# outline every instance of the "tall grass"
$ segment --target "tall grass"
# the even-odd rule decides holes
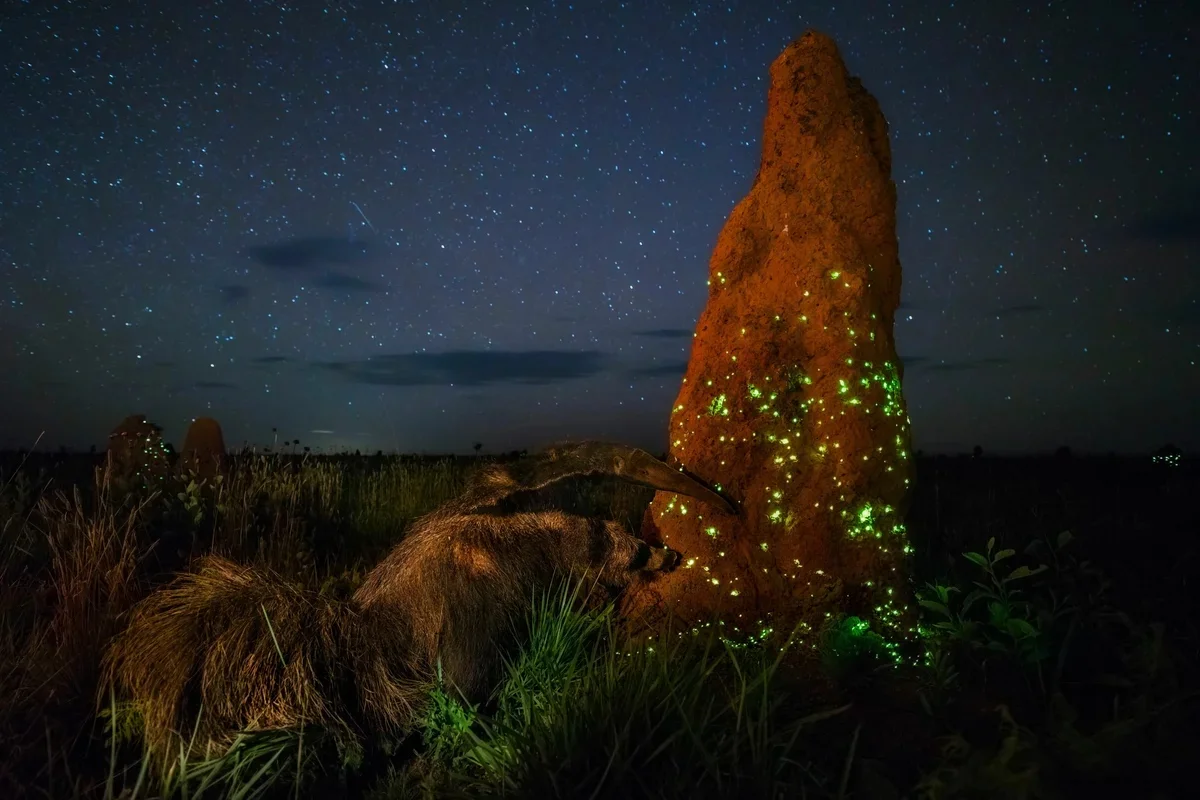
[[[364,782],[376,796],[827,797],[901,795],[932,797],[1079,796],[1118,786],[1126,796],[1173,796],[1197,744],[1187,719],[1196,712],[1195,665],[1180,656],[1168,631],[1111,608],[1103,577],[1062,550],[1063,538],[1023,556],[990,547],[961,561],[971,569],[931,586],[925,594],[930,664],[913,676],[886,673],[918,685],[899,713],[853,687],[845,693],[856,705],[812,706],[805,687],[790,684],[777,651],[734,647],[716,637],[665,631],[648,640],[630,638],[610,609],[582,607],[569,589],[543,597],[529,623],[530,635],[488,704],[472,708],[439,687],[430,694],[424,718],[407,741],[364,741],[337,725],[313,726],[314,714],[239,735],[220,749],[189,748],[203,735],[203,714],[165,770],[144,755],[144,719],[118,697],[97,698],[102,654],[137,599],[210,553],[271,570],[290,583],[344,595],[415,518],[459,492],[474,461],[462,459],[324,458],[246,453],[235,456],[222,480],[205,483],[187,474],[124,496],[102,476],[75,486],[26,469],[0,480],[0,797],[182,797],[338,794],[360,796]],[[616,519],[636,530],[652,491],[615,482],[585,480],[557,486],[543,502]],[[849,685],[868,640],[829,635],[817,655],[836,681]],[[253,654],[295,662],[286,636],[280,635]]]
[[[87,740],[87,726],[97,689],[102,651],[118,628],[120,617],[138,597],[137,567],[146,547],[142,522],[154,497],[118,502],[102,474],[97,472],[90,503],[78,488],[45,494],[12,528],[3,566],[3,662],[0,673],[0,748],[9,756],[0,763],[0,785],[53,780],[56,769],[64,776],[81,757],[78,746]],[[41,551],[48,553],[47,564],[31,563],[26,554]]]
[[[440,796],[457,793],[534,797],[795,797],[805,790],[823,792],[832,780],[803,756],[804,736],[822,720],[846,711],[847,705],[800,715],[777,679],[782,653],[737,648],[713,635],[679,635],[664,631],[650,641],[628,639],[613,618],[610,606],[600,610],[578,610],[575,593],[566,590],[546,595],[535,607],[528,644],[511,664],[488,710],[468,708],[439,691],[425,730],[427,758],[420,782],[411,775],[393,778],[388,788],[419,786],[423,792]]]
[[[14,796],[20,789],[37,786],[55,793],[87,794],[106,781],[97,767],[109,757],[94,715],[102,655],[135,601],[204,554],[224,554],[240,562],[266,567],[294,582],[349,593],[367,566],[401,538],[408,523],[461,491],[472,464],[460,459],[323,459],[244,452],[231,458],[226,473],[214,481],[178,474],[150,486],[109,481],[105,470],[91,468],[91,483],[55,486],[40,473],[19,469],[0,477],[0,697],[0,796]],[[262,737],[293,735],[283,729],[244,736],[225,756],[197,759],[185,751],[167,781],[179,791],[200,785],[182,775],[210,775],[265,751]],[[331,738],[321,731],[311,741]]]
[[[177,798],[221,797],[248,800],[284,790],[297,795],[319,770],[318,760],[339,754],[340,741],[331,743],[327,733],[319,728],[280,729],[242,732],[220,752],[204,753],[195,736],[180,742],[178,750],[160,772],[153,766],[157,760],[154,754],[146,753],[132,759],[126,768],[118,772],[118,754],[125,745],[135,743],[141,723],[136,709],[113,702],[104,712],[110,754],[109,771],[104,788],[104,799],[139,800],[143,798]]]
[[[316,566],[312,560],[314,552],[339,550],[344,563],[347,550],[360,559],[372,558],[395,542],[411,521],[461,490],[468,470],[454,460],[446,459],[424,464],[396,459],[385,460],[373,470],[343,459],[329,460],[246,454],[235,460],[227,477],[214,487],[197,487],[213,511],[211,548],[216,553],[265,565],[297,579],[313,578]]]

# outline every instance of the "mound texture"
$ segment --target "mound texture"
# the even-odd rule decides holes
[[[201,478],[212,478],[221,471],[226,454],[226,448],[221,427],[215,419],[207,417],[197,418],[189,425],[181,453],[181,468],[195,470]]]
[[[660,490],[644,518],[643,536],[683,553],[683,568],[627,596],[625,611],[636,614],[668,611],[691,627],[720,618],[729,633],[815,636],[830,614],[857,614],[894,640],[908,637],[911,627],[905,565],[908,546],[903,522],[912,472],[908,418],[901,390],[901,368],[893,338],[893,319],[900,297],[901,275],[895,226],[896,196],[886,122],[877,102],[847,70],[832,39],[811,31],[788,46],[772,65],[760,168],[748,195],[734,208],[720,234],[710,261],[709,298],[698,321],[688,368],[670,417],[670,459],[741,503],[743,514],[731,519]]]

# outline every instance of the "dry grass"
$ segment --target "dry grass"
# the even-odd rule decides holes
[[[86,794],[101,783],[110,757],[95,710],[127,695],[137,702],[150,751],[159,766],[180,764],[180,745],[209,754],[237,739],[239,731],[321,726],[333,732],[392,731],[408,726],[427,687],[411,678],[409,636],[387,608],[357,609],[332,597],[350,595],[363,577],[362,565],[374,563],[401,538],[412,521],[460,493],[479,459],[321,458],[243,452],[232,457],[221,480],[202,482],[183,474],[149,491],[122,492],[94,463],[83,463],[73,481],[56,486],[24,460],[0,480],[0,697],[0,796],[16,796],[21,788],[72,786],[69,794]],[[613,482],[559,486],[549,503],[607,514],[635,527],[652,491]],[[161,592],[150,592],[164,571],[184,570]]]
[[[4,662],[0,672],[0,693],[7,699],[0,707],[0,747],[10,755],[0,772],[0,783],[24,781],[52,769],[55,761],[65,761],[84,732],[90,700],[97,691],[102,651],[119,626],[120,615],[134,603],[139,593],[136,577],[139,557],[145,550],[141,521],[152,498],[119,504],[98,472],[92,504],[87,503],[79,490],[45,494],[9,540],[14,554],[45,548],[50,557],[41,570],[32,570],[17,557],[6,558],[2,571],[4,594]],[[41,768],[32,776],[13,774],[14,765],[31,762],[40,755]]]
[[[348,514],[342,505],[352,484],[355,509],[391,490],[394,513],[416,513],[418,492],[457,490],[459,481],[440,464],[422,473],[403,463],[351,483],[331,464],[302,460],[273,465],[252,457],[226,480],[209,487],[188,487],[187,496],[205,495],[191,508],[214,507],[212,552],[201,557],[192,568],[141,601],[109,651],[105,678],[117,695],[131,699],[144,724],[147,749],[164,769],[182,755],[209,758],[225,753],[240,733],[317,727],[347,742],[362,735],[396,734],[414,723],[439,666],[450,683],[465,691],[484,691],[483,679],[533,593],[553,575],[598,568],[609,582],[625,582],[640,542],[617,525],[595,526],[587,518],[556,512],[499,517],[467,514],[456,506],[423,517],[348,601],[317,592],[307,577],[277,555],[312,543],[305,525],[336,527]],[[485,574],[475,574],[460,564],[463,547],[486,560]],[[245,533],[266,522],[256,548]],[[408,492],[397,486],[410,480]],[[407,498],[411,505],[394,511]]]
[[[350,596],[363,580],[360,570],[397,542],[414,519],[458,493],[475,461],[282,457],[245,454],[233,458],[224,481],[192,490],[187,479],[165,483],[160,493],[120,498],[86,466],[72,481],[48,486],[45,474],[60,475],[72,465],[44,459],[57,473],[21,463],[24,473],[0,479],[0,751],[0,797],[162,796],[197,796],[204,784],[243,796],[267,773],[300,778],[299,738],[309,765],[310,733],[396,730],[413,718],[415,697],[432,696],[410,682],[401,652],[409,634],[382,609],[356,612],[335,598]],[[962,549],[956,532],[1002,526],[1012,546],[1071,527],[1088,531],[1124,572],[1122,600],[1183,626],[1186,661],[1178,667],[1194,687],[1195,621],[1184,611],[1195,541],[1187,497],[1196,487],[1195,472],[1171,480],[1102,462],[1073,482],[1014,462],[1015,477],[984,461],[924,464],[912,528],[944,540],[922,557],[934,565]],[[527,787],[540,769],[555,780],[597,769],[643,787],[649,775],[626,754],[672,753],[690,737],[725,736],[729,725],[698,723],[685,733],[663,727],[654,703],[697,695],[688,667],[664,650],[661,681],[648,666],[622,669],[613,693],[587,694],[547,672],[546,690],[572,704],[568,713],[545,715],[541,690],[515,707],[540,727],[490,732],[472,727],[470,708],[451,720],[471,759],[510,754],[510,743],[523,744],[533,766],[512,762]],[[1084,745],[1090,760],[1125,778],[1123,794],[1143,797],[1187,774],[1193,693],[1170,718],[1155,705],[1142,714],[1140,673],[1125,671],[1118,705],[1125,717],[1138,712],[1163,730],[1133,748],[1101,742],[1113,726],[1067,732],[1071,749]],[[652,491],[619,483],[586,481],[554,488],[544,499],[547,506],[608,516],[636,528]],[[862,752],[877,752],[898,786],[909,786],[930,763],[913,754],[922,732],[879,722],[863,727]],[[955,660],[934,675],[944,696],[932,708],[974,724],[975,697],[1017,708],[1020,699],[1000,683],[978,685]],[[112,699],[103,688],[102,653],[127,622],[133,622],[114,649],[109,676],[122,679],[157,722],[131,715],[109,740],[95,703]],[[1031,753],[1062,771],[1060,730],[1027,713],[1017,718],[1041,737]],[[171,761],[174,778],[152,775],[140,749],[121,744],[149,721],[158,765]],[[953,768],[966,781],[973,762],[1005,766],[975,743]],[[146,595],[160,579],[155,573],[174,557],[187,571],[159,595]],[[1083,665],[1113,661],[1115,650],[1071,645]],[[845,791],[851,757],[804,751],[833,765]],[[653,688],[644,707],[619,693],[636,689],[641,680]],[[1089,694],[1080,701],[1088,714],[1117,705]],[[190,760],[166,742],[181,743],[180,728],[199,757]],[[207,742],[192,733],[193,711],[205,723]],[[727,776],[731,763],[723,757],[704,766]],[[205,760],[216,744],[232,741],[228,754]],[[437,726],[427,718],[418,724],[428,741]],[[812,744],[845,744],[823,731]],[[644,719],[644,733],[630,734],[629,720]],[[346,661],[332,664],[328,653],[345,649]],[[668,767],[688,767],[687,760],[670,754]],[[905,744],[895,755],[879,741]],[[284,746],[295,756],[271,761]],[[144,636],[145,652],[128,644]],[[596,711],[612,710],[610,726]],[[1151,636],[1154,654],[1167,649]],[[171,609],[192,609],[179,619]],[[1112,724],[1132,730],[1123,717]]]
[[[350,739],[362,733],[360,721],[365,714],[375,724],[394,730],[410,722],[424,687],[407,677],[404,661],[392,660],[405,649],[404,629],[374,614],[368,620],[355,606],[299,588],[270,571],[239,565],[218,556],[205,556],[192,571],[147,596],[133,611],[128,626],[113,643],[105,663],[106,682],[132,700],[143,720],[146,749],[165,766],[182,754],[208,758],[226,751],[240,732],[316,727]]]
[[[408,677],[402,629],[386,610],[363,611],[312,590],[323,582],[352,590],[359,580],[349,568],[398,540],[409,521],[458,491],[468,470],[462,461],[324,460],[243,453],[233,459],[223,480],[196,485],[187,475],[166,481],[154,491],[125,491],[106,480],[104,470],[88,467],[95,479],[63,490],[24,470],[0,478],[0,697],[0,796],[17,796],[30,788],[79,796],[102,790],[109,753],[95,711],[127,693],[136,701],[149,752],[159,766],[187,764],[179,749],[210,754],[241,738],[239,732],[317,726],[336,737],[364,728],[381,733],[408,726],[427,687]],[[149,592],[163,568],[187,570],[160,592]],[[325,563],[316,563],[314,548],[326,552]],[[191,727],[199,715],[202,731]]]
[[[242,562],[271,568],[287,578],[309,584],[319,582],[321,576],[350,566],[349,562],[371,563],[378,559],[416,518],[460,491],[469,470],[461,461],[446,459],[424,462],[388,459],[371,468],[361,459],[324,459],[243,453],[230,460],[229,471],[221,482],[204,486],[195,491],[215,513],[196,526],[201,552],[211,552]],[[336,552],[336,558],[319,564],[315,552]]]

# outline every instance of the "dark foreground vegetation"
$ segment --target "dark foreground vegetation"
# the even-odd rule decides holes
[[[97,477],[100,460],[85,456],[4,456],[0,474],[0,797],[339,796],[391,798],[431,796],[606,797],[1139,797],[1191,797],[1194,755],[1200,751],[1197,667],[1200,650],[1193,598],[1200,559],[1200,474],[1196,464],[1132,459],[921,459],[910,522],[923,624],[921,664],[888,667],[879,640],[859,619],[832,619],[808,657],[821,666],[822,684],[798,683],[777,667],[779,639],[763,647],[667,630],[650,640],[631,640],[609,608],[574,603],[570,586],[549,592],[538,604],[528,642],[488,704],[469,708],[435,685],[418,729],[396,741],[373,740],[346,729],[247,730],[227,753],[180,752],[164,764],[144,757],[140,712],[100,685],[101,656],[132,604],[206,552],[267,568],[330,599],[346,597],[413,519],[458,492],[475,459],[243,455],[214,483],[183,475],[149,491]],[[551,492],[546,502],[623,521],[636,530],[651,493],[613,481],[578,481]]]

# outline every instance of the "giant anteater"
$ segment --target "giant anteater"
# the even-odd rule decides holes
[[[587,441],[552,447],[535,456],[478,470],[462,495],[416,521],[409,532],[371,572],[349,601],[338,601],[295,587],[267,570],[238,565],[217,556],[203,557],[195,569],[149,595],[133,609],[129,625],[110,647],[105,660],[106,685],[132,700],[142,715],[147,749],[168,761],[178,755],[182,740],[206,749],[224,747],[238,731],[310,725],[348,732],[365,726],[380,732],[403,730],[413,722],[435,673],[472,700],[482,698],[534,597],[557,577],[587,577],[618,590],[636,576],[673,568],[679,555],[666,548],[652,548],[615,523],[554,510],[533,512],[505,510],[506,502],[573,476],[607,475],[696,498],[731,514],[736,510],[726,499],[638,448]]]

